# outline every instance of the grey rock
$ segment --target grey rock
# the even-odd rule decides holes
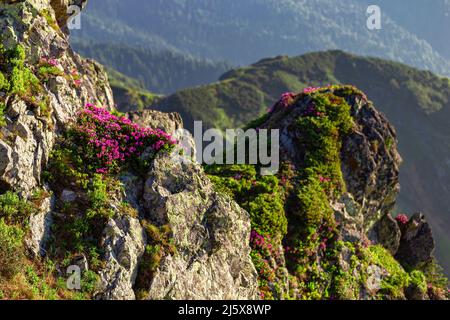
[[[5,173],[5,172],[10,170],[12,166],[12,150],[10,146],[4,142],[0,140],[0,175],[6,174]]]
[[[370,236],[375,243],[379,243],[383,245],[393,255],[395,255],[400,245],[401,233],[400,229],[397,222],[395,220],[389,213],[380,219],[375,226],[373,231]]]
[[[348,193],[341,196],[341,198],[337,201],[332,203],[331,206],[334,211],[336,221],[339,225],[340,231],[340,235],[343,241],[350,241],[348,242],[358,243],[362,242],[366,239],[365,232],[363,227],[364,215],[360,205],[356,202],[351,194]]]
[[[44,257],[46,254],[46,246],[50,238],[51,232],[51,227],[53,223],[52,210],[53,205],[54,201],[52,196],[48,196],[50,197],[46,197],[42,203],[38,214],[31,216],[29,222],[29,234],[25,240],[25,244],[31,257],[34,258]]]
[[[368,291],[372,294],[374,294],[381,289],[381,285],[383,280],[386,276],[387,272],[378,266],[376,265],[369,265],[367,269],[367,273],[368,277],[366,283],[366,287]]]
[[[61,196],[61,200],[66,203],[74,202],[77,198],[77,194],[74,192],[70,190],[64,189],[62,192]]]
[[[250,231],[250,222],[248,214],[229,198],[215,192],[211,183],[198,165],[191,162],[178,162],[165,155],[158,155],[154,161],[145,184],[144,194],[146,217],[158,225],[169,224],[172,230],[177,253],[173,256],[166,257],[151,282],[149,299],[258,299],[258,288],[256,272],[249,255],[250,249],[248,242]]]
[[[142,111],[128,112],[128,117],[134,122],[140,125],[145,127],[149,127],[155,129],[159,129],[163,130],[168,133],[171,134],[177,130],[183,128],[183,122],[180,115],[177,113],[164,113],[159,111],[153,110],[144,110]]]
[[[74,257],[73,258],[71,262],[71,265],[75,265],[79,267],[82,273],[89,270],[89,266],[88,261],[85,255],[83,254],[81,254]]]
[[[26,66],[36,65],[41,58],[52,58],[56,59],[64,73],[69,76],[75,68],[81,77],[82,86],[77,88],[70,77],[62,77],[52,78],[39,94],[33,97],[41,101],[49,101],[47,108],[52,111],[52,115],[48,118],[42,116],[39,108],[27,101],[15,96],[8,96],[1,98],[6,104],[6,113],[7,126],[1,129],[2,139],[10,148],[3,143],[0,148],[2,162],[0,166],[0,183],[6,189],[13,189],[21,192],[25,195],[29,195],[35,187],[40,186],[42,171],[47,163],[50,152],[63,127],[75,117],[77,112],[88,102],[95,102],[109,108],[113,108],[112,92],[108,84],[107,76],[102,67],[91,61],[82,59],[70,49],[68,37],[65,29],[60,30],[49,24],[46,18],[41,14],[45,9],[52,18],[59,22],[67,18],[67,7],[75,2],[67,0],[28,0],[26,1],[3,1],[0,5],[2,16],[0,20],[0,28],[2,32],[2,43],[6,49],[14,48],[19,44],[23,47],[26,53]]]
[[[426,222],[424,214],[417,213],[412,216],[407,224],[401,228],[401,239],[398,251],[395,257],[403,266],[408,267],[417,268],[423,266],[431,261],[434,255],[435,245],[430,225]]]
[[[95,298],[105,300],[131,300],[135,299],[133,287],[138,271],[138,263],[144,252],[146,241],[145,232],[138,219],[127,216],[116,215],[114,218],[109,220],[104,232],[104,236],[102,240],[102,247],[105,252],[104,258],[106,262],[105,268],[100,271],[100,285]]]

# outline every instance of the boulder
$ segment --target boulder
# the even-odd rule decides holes
[[[401,236],[400,245],[395,258],[404,266],[407,267],[418,268],[425,265],[430,262],[433,258],[435,247],[432,231],[430,226],[426,220],[424,215],[420,213],[415,213],[410,219],[407,224],[401,228]]]
[[[105,266],[100,272],[100,285],[95,298],[105,300],[131,300],[135,299],[135,294],[133,290],[134,283],[138,272],[138,263],[144,252],[146,241],[146,237],[145,232],[138,219],[125,215],[117,214],[115,217],[109,220],[104,231],[104,236],[102,240],[102,247],[105,252],[104,256]]]
[[[146,218],[158,225],[169,224],[172,230],[177,253],[164,259],[154,276],[150,286],[149,299],[258,299],[259,295],[258,290],[257,275],[249,255],[250,222],[248,213],[242,209],[231,199],[214,191],[213,186],[199,165],[191,162],[179,162],[160,154],[154,161],[145,184],[143,198]]]

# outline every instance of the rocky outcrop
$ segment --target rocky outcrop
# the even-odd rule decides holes
[[[391,214],[387,214],[382,217],[377,223],[371,233],[371,237],[376,243],[380,243],[386,248],[387,248],[392,255],[396,254],[400,245],[401,233],[400,229],[397,222],[392,218]]]
[[[354,123],[352,130],[343,140],[340,154],[341,168],[347,192],[331,204],[338,221],[341,222],[341,233],[344,238],[353,242],[362,241],[372,233],[376,223],[390,212],[394,205],[400,188],[399,179],[399,168],[402,160],[397,151],[397,140],[395,130],[382,113],[378,112],[362,93],[347,87],[347,91],[353,94],[344,94],[337,92],[343,88],[330,89],[330,92],[343,96],[351,107],[351,113]],[[273,113],[269,119],[262,127],[280,129],[280,161],[292,163],[301,168],[304,155],[301,139],[303,133],[298,131],[295,123],[309,108],[311,101],[306,97],[287,107],[281,100],[274,108]]]
[[[433,258],[435,247],[435,245],[432,233],[431,228],[425,219],[424,215],[420,213],[415,213],[410,219],[401,229],[401,239],[399,248],[396,254],[396,258],[406,267],[411,268],[415,268],[423,266],[430,262]]]
[[[147,218],[159,225],[169,224],[173,232],[177,254],[166,257],[153,278],[148,298],[154,299],[258,299],[257,276],[249,255],[250,249],[248,242],[250,231],[250,223],[248,214],[229,198],[214,191],[212,184],[197,164],[176,161],[172,158],[163,156],[155,159],[149,172],[144,191],[144,203]]]
[[[73,4],[73,1],[61,0],[29,1],[3,1],[0,5],[0,20],[1,42],[6,50],[13,49],[20,45],[25,51],[24,67],[38,75],[38,65],[42,59],[52,60],[60,71],[57,75],[44,80],[38,77],[40,92],[34,97],[41,100],[50,114],[43,116],[42,108],[38,108],[27,97],[2,91],[0,95],[6,106],[6,125],[1,128],[0,152],[4,154],[0,168],[0,184],[3,189],[12,189],[27,193],[40,184],[42,169],[46,165],[49,154],[59,133],[67,122],[71,120],[79,109],[87,102],[97,102],[106,107],[113,108],[112,92],[108,84],[107,77],[100,66],[92,61],[83,59],[71,50],[67,35],[57,22],[67,20],[67,6]]]
[[[183,122],[180,115],[177,113],[164,113],[159,111],[151,110],[144,110],[142,111],[130,112],[126,115],[134,122],[144,127],[158,128],[172,134],[176,131],[183,128]]]
[[[366,232],[370,231],[378,220],[390,212],[394,206],[400,189],[399,178],[399,167],[401,163],[401,158],[397,151],[397,139],[395,130],[382,113],[378,112],[370,102],[361,97],[360,99],[356,98],[352,107],[352,116],[355,122],[355,126],[351,133],[344,141],[341,152],[342,170],[348,191],[361,206],[364,216],[363,226]]]
[[[143,175],[132,171],[124,172],[119,176],[122,187],[122,192],[111,197],[111,205],[116,215],[107,222],[101,242],[104,266],[100,272],[100,284],[95,295],[96,299],[111,299],[116,300],[135,299],[135,282],[139,272],[144,272],[140,263],[149,240],[139,219],[149,221],[156,226],[169,226],[172,232],[171,241],[175,248],[175,255],[166,254],[160,264],[145,285],[148,289],[144,298],[151,299],[258,299],[258,285],[256,272],[250,257],[249,237],[250,233],[250,221],[248,213],[228,197],[217,193],[201,167],[188,157],[180,155],[179,149],[175,148],[172,153],[161,153],[151,162],[149,171]],[[128,115],[139,123],[172,133],[181,132],[183,125],[179,115],[148,111],[143,113]],[[121,212],[119,205],[125,201],[131,206],[140,219]],[[61,194],[61,200],[81,199],[83,196],[74,195],[72,191],[64,189]],[[183,137],[192,140],[189,134]],[[143,297],[139,291],[139,298]],[[146,157],[145,153],[140,157]]]
[[[250,215],[229,196],[217,191],[201,167],[192,160],[195,148],[192,136],[184,131],[180,115],[146,110],[127,114],[130,119],[144,126],[163,129],[181,142],[172,152],[158,152],[160,147],[150,146],[114,173],[105,168],[80,169],[86,161],[71,158],[71,152],[80,146],[68,138],[62,140],[60,164],[51,183],[52,191],[41,200],[37,212],[30,217],[25,243],[31,260],[46,254],[46,244],[51,237],[53,218],[59,223],[69,223],[55,232],[65,241],[69,239],[80,242],[70,253],[60,251],[58,239],[53,239],[52,248],[59,268],[67,262],[66,254],[72,255],[68,261],[84,271],[96,271],[100,282],[91,295],[97,299],[125,300],[138,298],[157,299],[256,299],[261,298],[257,272],[251,258],[250,233]],[[334,177],[332,189],[342,187],[340,196],[325,190],[324,183],[331,182],[331,178],[308,177],[319,183],[308,185],[317,198],[305,198],[324,202],[308,217],[319,222],[312,226],[314,242],[302,252],[308,252],[302,263],[310,261],[316,266],[299,275],[288,269],[288,249],[283,247],[284,241],[299,240],[303,236],[302,223],[298,203],[291,205],[292,195],[286,197],[286,219],[295,222],[287,227],[287,236],[275,237],[275,246],[268,241],[263,261],[275,270],[278,283],[267,285],[267,292],[278,287],[273,297],[282,299],[292,294],[294,298],[303,298],[302,294],[308,294],[308,272],[328,272],[329,263],[336,263],[340,268],[344,291],[338,297],[366,299],[374,298],[395,271],[406,278],[407,274],[381,246],[371,246],[379,251],[370,252],[370,245],[381,244],[405,266],[420,267],[432,259],[434,247],[431,231],[423,216],[418,214],[404,225],[399,225],[389,214],[394,205],[399,188],[398,176],[401,159],[396,150],[396,133],[384,116],[356,89],[347,87],[329,87],[322,90],[343,107],[342,98],[350,105],[352,130],[341,137],[334,122],[330,141],[332,151],[341,148],[333,160],[341,164],[342,177]],[[106,75],[98,64],[81,58],[70,49],[67,37],[67,6],[86,4],[83,0],[45,0],[11,1],[0,3],[1,44],[9,52],[22,47],[25,57],[16,59],[23,77],[33,79],[37,92],[2,89],[0,101],[5,107],[5,122],[0,129],[0,191],[13,190],[25,198],[39,187],[47,189],[43,181],[43,173],[55,144],[82,106],[90,102],[113,110],[114,103]],[[281,100],[263,127],[281,130],[281,161],[301,170],[308,152],[296,121],[307,114],[310,101],[307,93],[297,101],[294,94],[285,94],[284,99],[292,100],[290,105]],[[151,227],[170,230],[170,250],[151,256],[154,247]],[[412,299],[427,298],[419,280],[404,293]],[[327,241],[342,245],[336,251],[339,255],[326,262]],[[280,185],[296,185],[304,182],[297,170],[297,177],[280,177]],[[2,56],[2,73],[12,69]],[[143,270],[146,257],[150,260],[151,270]],[[318,284],[310,298],[316,298],[322,284]],[[404,298],[402,286],[399,291],[395,298]],[[136,278],[145,289],[137,288]],[[299,254],[298,247],[290,253]]]

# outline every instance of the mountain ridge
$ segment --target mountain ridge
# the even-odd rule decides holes
[[[328,0],[308,1],[280,0],[274,1],[250,0],[243,3],[237,0],[194,1],[190,0],[176,1],[153,0],[149,1],[135,0],[128,1],[126,5],[120,1],[108,0],[108,2],[95,2],[89,4],[83,18],[85,23],[82,29],[73,31],[73,38],[100,41],[107,39],[119,43],[131,45],[146,43],[148,47],[155,49],[172,50],[214,60],[227,61],[237,65],[246,65],[264,57],[282,54],[297,55],[313,51],[320,51],[338,48],[361,55],[372,54],[386,59],[397,60],[419,68],[428,69],[441,74],[450,74],[450,63],[427,42],[430,37],[422,34],[402,20],[394,5],[379,3],[382,13],[382,30],[370,30],[366,29],[367,3],[349,0],[338,2]],[[406,7],[419,16],[421,6],[410,6],[404,2],[397,7]],[[438,33],[440,24],[429,23],[431,29]],[[146,34],[151,39],[146,39],[138,34]],[[128,30],[125,36],[122,30]]]
[[[276,101],[281,93],[300,90],[304,87],[343,83],[352,83],[365,91],[378,107],[396,127],[400,138],[399,149],[405,160],[400,174],[403,188],[399,200],[399,211],[423,207],[428,214],[436,234],[441,240],[438,244],[438,256],[449,271],[450,259],[447,253],[450,241],[445,230],[450,223],[447,209],[450,205],[446,186],[449,158],[448,149],[450,133],[447,125],[450,114],[450,80],[427,71],[421,71],[405,65],[376,58],[368,58],[345,53],[341,51],[318,52],[291,58],[285,56],[264,59],[250,66],[233,70],[224,74],[219,82],[197,88],[187,89],[161,99],[151,107],[166,112],[180,112],[188,129],[192,130],[193,120],[202,120],[204,127],[224,128],[241,127],[251,120],[265,113],[270,105]]]

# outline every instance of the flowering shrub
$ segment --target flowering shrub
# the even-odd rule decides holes
[[[155,153],[158,151],[170,149],[176,142],[170,135],[159,129],[153,130],[153,129],[141,127],[124,117],[114,115],[102,108],[99,108],[91,104],[87,104],[79,113],[76,123],[72,128],[70,134],[77,145],[83,148],[83,156],[97,173],[103,174],[117,172],[123,163],[134,159],[138,159],[146,150]]]
[[[74,86],[77,88],[81,87],[82,83],[81,76],[78,72],[78,70],[74,68],[75,69],[72,69],[70,73],[70,77],[73,82]]]
[[[274,112],[277,105],[281,104],[284,108],[286,108],[290,106],[294,100],[298,95],[296,93],[290,92],[286,92],[281,95],[279,102],[274,105],[267,110],[269,114]],[[310,94],[320,90],[324,88],[318,87],[307,87],[301,92],[304,94]],[[317,116],[323,115],[318,113]],[[312,112],[316,113],[314,109]]]
[[[281,103],[282,103],[284,107],[288,107],[291,102],[292,102],[296,95],[296,94],[291,92],[287,92],[287,93],[282,94],[281,99]]]
[[[312,93],[321,89],[320,87],[308,87],[304,89],[303,92],[303,93],[308,94]]]
[[[272,238],[268,235],[265,236],[260,234],[256,231],[252,230],[250,235],[251,257],[254,264],[258,272],[258,279],[261,299],[269,300],[274,299],[280,299],[282,293],[279,287],[284,283],[283,275],[279,273],[280,268],[283,264],[283,251],[281,246],[278,241]]]
[[[50,77],[54,77],[63,75],[63,70],[62,72],[61,67],[56,59],[48,59],[44,57],[40,59],[38,66],[38,77],[44,80],[48,80]]]
[[[404,214],[400,214],[395,217],[397,218],[395,218],[398,223],[398,224],[403,225],[407,224],[409,220],[409,218]]]

